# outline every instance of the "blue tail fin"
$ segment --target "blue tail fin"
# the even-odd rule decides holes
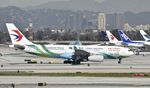
[[[124,42],[132,42],[130,38],[121,30],[118,31],[120,38],[121,36],[121,40]]]

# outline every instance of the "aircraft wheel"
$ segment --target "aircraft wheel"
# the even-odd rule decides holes
[[[65,59],[64,64],[71,64],[72,62],[73,61],[66,60]]]
[[[119,58],[118,64],[121,64],[122,58]]]

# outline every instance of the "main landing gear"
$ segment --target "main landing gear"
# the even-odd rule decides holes
[[[79,55],[74,55],[72,56],[73,60],[72,65],[76,65],[80,64],[81,60],[81,56]]]
[[[122,58],[119,58],[118,64],[121,64],[122,60]]]
[[[81,60],[81,56],[77,55],[73,55],[72,58],[72,60],[66,60],[65,59],[64,64],[69,64],[76,65],[80,64]]]
[[[65,59],[64,64],[72,64],[73,61],[67,60],[66,61]]]

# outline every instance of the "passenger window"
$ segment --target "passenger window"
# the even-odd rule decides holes
[[[69,49],[72,49],[72,47],[69,47]]]
[[[75,51],[77,48],[75,45],[74,47]]]
[[[130,49],[129,49],[128,51],[134,51]]]

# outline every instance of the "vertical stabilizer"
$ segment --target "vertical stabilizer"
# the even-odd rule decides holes
[[[140,30],[140,32],[145,41],[149,41],[150,40],[150,36],[142,30]]]
[[[22,45],[27,45],[34,44],[28,40],[19,30],[13,23],[6,23],[6,26],[8,30],[9,34],[10,37],[13,45],[17,44]]]
[[[120,38],[121,36],[121,40],[124,42],[132,42],[130,38],[121,30],[118,31]]]
[[[114,43],[115,44],[119,42],[118,40],[110,31],[106,30],[106,33],[110,42],[110,43]]]

